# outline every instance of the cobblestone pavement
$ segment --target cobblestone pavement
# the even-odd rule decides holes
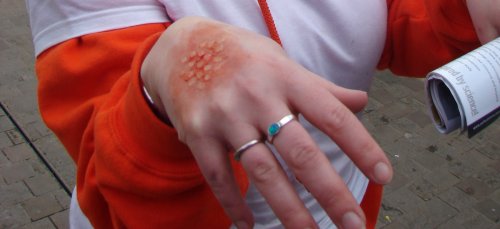
[[[450,229],[473,228],[500,228],[500,121],[498,121],[471,139],[457,133],[444,135],[438,133],[428,117],[423,90],[423,81],[393,76],[386,72],[378,73],[371,90],[369,106],[365,110],[365,125],[377,140],[391,160],[395,170],[395,176],[393,182],[385,188],[383,203],[377,227],[386,229],[417,228],[445,228]]]
[[[427,116],[423,91],[423,82],[419,80],[395,77],[385,71],[377,75],[370,93],[370,102],[365,111],[365,124],[384,149],[391,160],[396,172],[394,181],[386,187],[381,211],[377,228],[447,228],[451,229],[470,228],[500,228],[500,120],[470,140],[464,135],[453,134],[446,136],[437,133]],[[14,0],[0,0],[0,228],[67,228],[69,194],[74,184],[74,165],[52,133],[41,122],[36,104],[36,79],[33,72],[33,51],[24,1]]]
[[[68,187],[72,187],[74,180],[74,166],[50,131],[42,124],[36,105],[36,79],[33,72],[34,57],[27,17],[24,1],[10,0],[0,0],[0,229],[9,228],[68,228],[68,208],[70,199]]]

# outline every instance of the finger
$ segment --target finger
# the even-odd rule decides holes
[[[365,91],[349,89],[337,85],[319,76],[313,74],[312,78],[313,77],[317,79],[321,85],[325,86],[325,88],[341,102],[354,113],[362,111],[367,104],[368,100],[368,96]]]
[[[223,131],[224,139],[226,139],[229,148],[234,149],[234,154],[236,160],[236,155],[238,150],[245,145],[255,141],[262,143],[265,139],[262,135],[254,126],[254,125],[249,123],[238,120],[239,121],[233,122],[229,125],[224,125],[229,128],[224,128]],[[239,156],[241,157],[246,150],[244,150]],[[248,147],[253,147],[253,144],[250,146]]]
[[[299,82],[296,81],[292,84],[299,85],[307,85],[310,87],[318,87],[318,84],[321,88],[325,88],[341,102],[354,113],[360,112],[367,104],[368,100],[368,96],[365,91],[350,89],[343,87],[337,85],[315,74],[300,66],[296,66],[299,68],[293,70],[295,73],[301,75],[302,77],[298,77],[294,80],[302,80]],[[318,98],[316,94],[310,94],[308,95],[300,95],[305,96],[313,101]],[[307,78],[311,80],[304,82],[303,77],[307,77]]]
[[[500,22],[499,18],[498,13],[491,13],[498,9],[499,4],[497,3],[492,5],[493,2],[475,1],[467,0],[466,2],[468,10],[475,28],[476,32],[481,44],[484,44],[498,37],[500,29]]]
[[[204,138],[194,142],[190,142],[191,149],[200,168],[207,182],[210,186],[214,194],[230,219],[233,221],[238,228],[250,228],[253,224],[253,217],[251,211],[241,195],[230,165],[226,148],[216,140]]]
[[[392,178],[392,170],[389,162],[384,153],[359,120],[352,112],[330,93],[319,85],[312,86],[310,84],[306,86],[300,87],[290,85],[290,92],[288,95],[290,99],[290,104],[297,110],[302,113],[305,118],[333,139],[360,169],[367,176],[376,182],[382,184],[388,183]],[[315,98],[311,104],[311,93]],[[300,95],[310,95],[308,96],[298,96]]]
[[[258,144],[251,148],[242,156],[241,161],[251,181],[257,188],[266,201],[270,206],[275,214],[286,228],[317,228],[316,223],[298,196],[278,162],[272,153],[265,144]]]
[[[365,217],[363,212],[342,179],[336,172],[324,154],[320,150],[304,128],[297,121],[293,121],[283,127],[273,142],[282,157],[293,171],[295,175],[316,199],[334,222],[344,228],[361,228],[365,223]]]
[[[240,157],[240,161],[247,172],[250,180],[257,188],[276,215],[287,228],[303,225],[305,229],[307,225],[311,226],[315,225],[313,218],[307,210],[293,188],[282,168],[272,153],[263,141],[264,137],[252,124],[241,123],[233,123],[230,128],[226,129],[225,135],[231,145],[237,150],[242,146],[254,140],[260,141],[245,150]]]
[[[360,112],[361,111],[366,107],[368,100],[368,96],[366,92],[358,90],[354,90],[348,89],[338,86],[334,84],[331,84],[329,88],[328,88],[330,92],[331,93],[341,102],[354,113]]]

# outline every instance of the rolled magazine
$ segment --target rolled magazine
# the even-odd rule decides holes
[[[497,119],[500,115],[500,37],[469,53],[429,73],[427,76],[425,85],[431,117],[438,131],[446,134],[459,129],[461,133],[466,131],[469,138],[473,136]]]

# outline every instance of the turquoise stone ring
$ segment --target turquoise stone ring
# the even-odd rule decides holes
[[[287,115],[282,118],[277,122],[270,124],[267,130],[268,138],[268,142],[272,144],[273,141],[275,136],[279,133],[280,129],[295,118],[294,115],[290,114],[288,115]]]

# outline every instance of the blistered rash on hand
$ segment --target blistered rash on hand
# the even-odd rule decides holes
[[[198,89],[203,89],[216,77],[220,76],[220,71],[225,61],[226,57],[223,55],[225,47],[225,38],[219,39],[208,39],[197,43],[192,50],[188,51],[187,54],[181,57],[181,65],[180,78],[190,87]]]

